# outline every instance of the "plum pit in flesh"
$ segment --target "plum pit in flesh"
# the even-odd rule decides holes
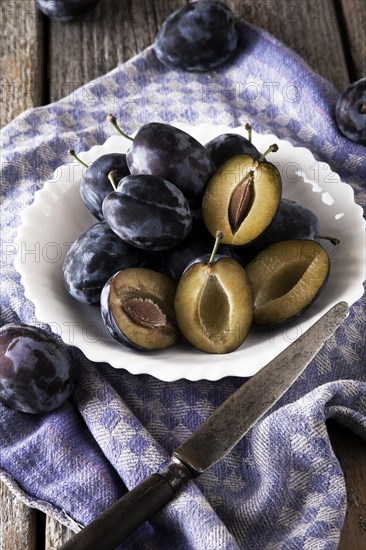
[[[210,180],[204,194],[202,206],[203,219],[212,236],[220,229],[224,235],[222,240],[223,244],[238,245],[245,245],[253,241],[269,226],[275,215],[280,202],[282,189],[281,178],[277,169],[272,163],[254,161],[250,155],[236,155],[227,161],[221,166]]]
[[[181,336],[175,320],[174,311],[174,299],[176,283],[164,274],[155,271],[147,268],[128,268],[120,271],[110,278],[103,289],[101,299],[101,307],[102,317],[107,329],[116,340],[128,347],[140,350],[154,350],[167,348],[179,341]]]
[[[245,267],[252,285],[254,294],[254,321],[256,325],[267,326],[278,325],[298,316],[311,305],[327,281],[330,265],[327,253],[317,241],[307,240],[287,240],[271,245],[261,252]]]

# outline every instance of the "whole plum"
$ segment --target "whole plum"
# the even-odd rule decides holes
[[[337,125],[345,137],[351,140],[362,144],[366,144],[366,78],[363,78],[349,85],[340,96],[337,102],[335,113]]]
[[[61,21],[67,21],[81,16],[93,10],[99,2],[101,0],[36,0],[37,5],[44,15],[50,18]]]
[[[200,207],[202,198],[207,182],[216,170],[215,165],[207,149],[194,138],[187,133],[173,126],[166,124],[154,122],[144,125],[139,129],[127,154],[127,164],[132,175],[147,174],[160,177],[176,185],[186,197],[191,207]]]
[[[62,405],[69,398],[75,385],[72,379],[72,362],[66,348],[47,332],[33,326],[9,324],[4,326],[0,330],[0,401],[8,407],[24,412],[37,414],[51,411]]]
[[[175,247],[167,250],[162,253],[163,271],[173,279],[178,281],[186,268],[192,261],[192,260],[205,254],[212,248],[212,237],[206,228],[202,220],[194,216],[191,230],[185,239]],[[234,257],[234,247],[220,245],[218,249],[218,254],[224,254],[228,256]]]
[[[268,228],[262,233],[254,243],[255,246],[262,249],[276,242],[292,239],[314,239],[319,233],[319,221],[316,215],[310,210],[301,204],[289,199],[282,198],[275,216]]]
[[[103,220],[102,203],[104,199],[109,193],[113,191],[108,175],[111,171],[115,172],[117,178],[120,179],[130,174],[127,164],[125,154],[111,153],[102,156],[95,160],[87,169],[80,183],[80,194],[86,206],[98,220]]]
[[[130,175],[122,179],[119,183],[116,191],[109,194],[103,201],[103,213],[106,221],[114,232],[124,241],[138,248],[151,251],[163,250],[174,246],[183,240],[191,228],[192,218],[189,206],[182,192],[170,182],[151,175]]]
[[[66,256],[63,267],[63,276],[66,289],[72,296],[82,303],[98,306],[102,289],[106,281],[116,272],[121,269],[140,265],[143,261],[143,255],[141,251],[123,242],[111,229],[105,221],[95,224],[80,236],[71,246]]]
[[[306,207],[290,199],[282,198],[280,201],[279,206],[274,218],[270,224],[264,231],[255,241],[248,245],[243,247],[237,247],[237,254],[242,260],[244,264],[254,258],[258,253],[272,244],[282,241],[298,239],[313,239],[319,235],[319,221],[316,215]]]
[[[228,160],[236,155],[243,154],[250,155],[254,160],[258,160],[260,158],[261,154],[253,144],[246,138],[239,134],[227,133],[218,136],[204,145],[210,154],[217,168],[218,168]]]
[[[238,36],[235,26],[235,15],[226,5],[220,2],[197,1],[174,11],[163,24],[155,40],[154,47],[156,55],[161,62],[174,68],[178,68],[188,71],[202,72],[214,69],[223,64],[233,53],[236,49],[238,44]]]

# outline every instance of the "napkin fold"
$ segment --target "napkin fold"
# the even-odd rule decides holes
[[[105,115],[114,112],[124,129],[131,133],[149,121],[223,124],[235,127],[250,121],[258,132],[271,133],[307,148],[353,186],[357,203],[365,203],[365,148],[342,138],[334,122],[334,107],[339,94],[330,83],[311,71],[304,61],[269,34],[247,23],[239,24],[240,42],[237,54],[218,70],[203,74],[190,74],[162,66],[151,47],[127,62],[54,104],[26,111],[1,131],[2,151],[1,178],[1,324],[20,322],[46,327],[36,320],[33,306],[26,298],[13,264],[17,250],[14,242],[22,210],[34,200],[34,194],[59,165],[69,162],[68,149],[85,150],[106,140],[113,131]],[[336,549],[345,515],[346,496],[343,476],[328,439],[325,421],[331,417],[366,438],[365,297],[352,307],[348,318],[281,401],[244,437],[228,456],[183,489],[176,498],[120,546],[125,549],[169,550],[292,549]],[[231,376],[215,382],[182,380],[166,383],[147,375],[135,376],[104,364],[92,364],[77,348],[70,348],[78,382],[71,401],[49,415],[28,415],[0,406],[0,476],[18,497],[76,531],[148,475],[157,471],[168,459],[172,451],[245,380]]]

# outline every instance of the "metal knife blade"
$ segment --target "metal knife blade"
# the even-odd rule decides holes
[[[281,397],[292,385],[327,340],[348,315],[349,305],[345,302],[340,302],[333,307],[301,336],[272,361],[244,384],[231,396],[182,444],[174,451],[171,461],[164,471],[150,476],[110,507],[73,538],[64,544],[60,550],[93,550],[97,548],[112,550],[122,541],[168,502],[182,485],[190,479],[199,475],[226,455],[250,429]]]
[[[250,429],[283,395],[303,372],[305,368],[338,326],[348,315],[348,303],[340,302],[313,325],[292,344],[267,365],[245,383],[210,416],[185,442],[176,449],[173,455],[183,462],[197,475],[203,472],[227,454]]]

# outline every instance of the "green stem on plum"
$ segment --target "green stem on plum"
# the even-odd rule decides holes
[[[340,244],[340,240],[338,238],[327,236],[319,235],[315,235],[314,239],[327,240],[334,246],[336,246]]]
[[[224,235],[222,231],[217,231],[215,241],[213,248],[208,264],[213,264],[219,245]]]
[[[116,171],[112,171],[108,173],[108,178],[111,184],[114,191],[117,191],[117,186],[115,182],[115,177],[117,174],[117,172]]]
[[[251,144],[252,142],[252,128],[250,124],[248,122],[245,126],[246,131],[247,129],[248,135],[248,139]]]
[[[233,25],[235,25],[243,20],[245,20],[246,16],[247,15],[243,14],[237,17],[233,20]]]
[[[74,150],[69,150],[69,153],[73,158],[77,160],[79,164],[83,165],[84,167],[88,168],[88,165],[79,158],[76,154]]]
[[[125,138],[131,141],[133,141],[133,138],[132,138],[123,132],[119,126],[116,119],[113,114],[109,114],[108,113],[107,118],[112,124],[115,129]]]
[[[278,151],[278,145],[276,144],[272,144],[274,145],[269,146],[267,150],[259,157],[257,161],[258,163],[263,161],[267,155],[271,152],[275,152]]]

